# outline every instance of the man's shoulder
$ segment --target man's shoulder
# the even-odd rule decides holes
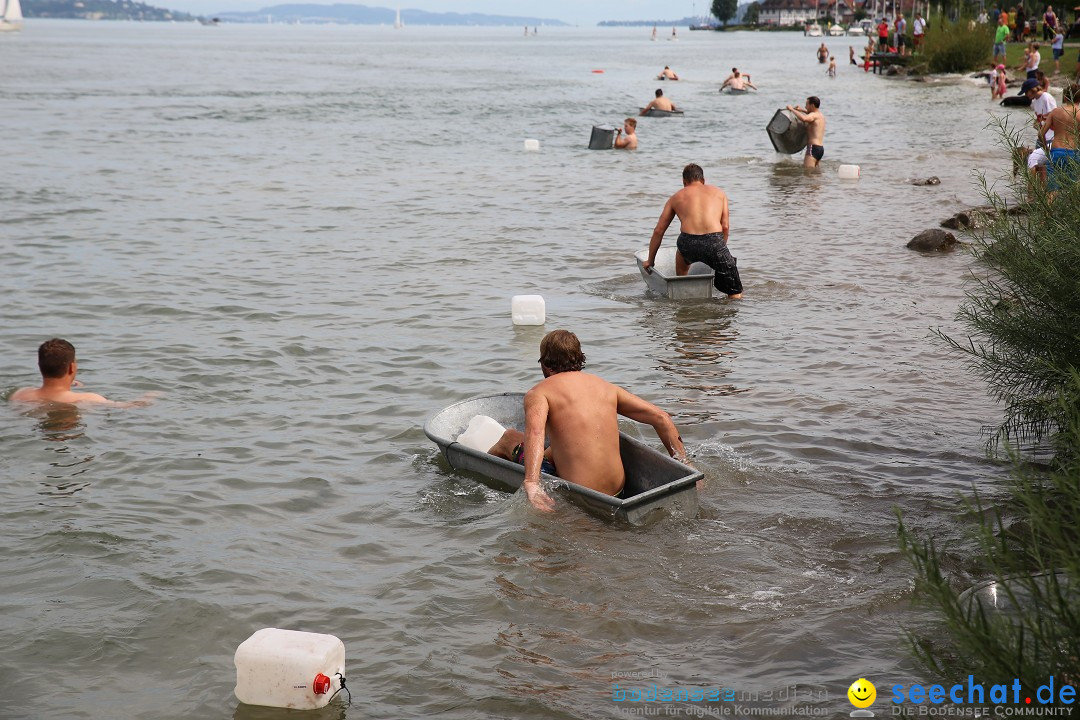
[[[9,402],[33,402],[40,399],[40,388],[30,387],[25,387],[17,390],[9,397]]]

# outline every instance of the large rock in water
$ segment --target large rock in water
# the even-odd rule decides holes
[[[962,230],[983,228],[995,218],[996,210],[991,206],[982,206],[959,212],[951,217],[944,220],[940,223],[941,227],[949,229],[958,229]]]
[[[957,243],[957,239],[952,233],[939,229],[929,229],[915,236],[912,240],[907,243],[907,248],[924,252],[929,252],[949,250],[953,249]]]

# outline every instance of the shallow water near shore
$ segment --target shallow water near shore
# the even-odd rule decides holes
[[[174,25],[41,21],[0,39],[5,167],[0,177],[2,393],[36,382],[35,348],[44,338],[65,336],[77,345],[84,389],[126,400],[153,389],[165,393],[149,409],[0,409],[0,644],[0,718],[285,718],[290,712],[237,705],[231,653],[259,627],[333,633],[345,642],[353,703],[311,717],[624,718],[613,683],[776,693],[795,684],[822,716],[847,715],[846,687],[863,676],[883,687],[923,679],[905,651],[902,631],[933,619],[910,605],[911,570],[896,548],[896,508],[922,532],[959,537],[957,493],[992,486],[1007,470],[985,458],[983,428],[1000,417],[984,388],[930,333],[959,331],[953,319],[971,263],[965,253],[927,256],[904,249],[911,236],[980,201],[972,170],[998,175],[1008,163],[987,126],[992,106],[966,82],[893,82],[844,65],[834,80],[813,59],[818,40],[785,33],[681,33],[678,42],[648,40],[649,29],[545,29],[526,39],[517,29]],[[550,517],[449,468],[420,429],[427,415],[469,395],[526,390],[540,378],[535,358],[542,333],[562,326],[578,333],[592,371],[669,410],[705,479],[700,515],[627,530],[563,505]],[[688,161],[731,195],[731,245],[745,284],[745,299],[674,303],[649,294],[633,262]],[[777,108],[819,94],[828,121],[823,168],[814,174],[772,151],[763,128]],[[591,125],[618,122],[649,100],[665,63],[684,79],[664,86],[686,117],[641,120],[637,153],[586,151]],[[510,325],[511,295],[544,295],[549,319],[545,328]],[[721,96],[716,89],[733,64],[752,75],[758,94]],[[838,180],[840,163],[861,165],[860,181]],[[826,41],[844,63],[849,42]],[[540,153],[523,152],[524,138],[539,139]],[[650,428],[624,427],[658,444]],[[936,174],[936,188],[909,184]]]

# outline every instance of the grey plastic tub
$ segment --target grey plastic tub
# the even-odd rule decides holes
[[[697,299],[706,299],[712,296],[714,273],[713,269],[704,263],[697,262],[691,264],[689,272],[685,277],[676,275],[675,257],[676,247],[661,247],[657,253],[651,273],[646,272],[643,266],[644,261],[648,259],[648,248],[638,251],[635,255],[639,272],[649,288],[653,291],[670,299],[676,300]]]
[[[658,118],[665,117],[684,117],[684,111],[680,110],[669,111],[653,108],[644,114],[645,117],[654,117]],[[644,108],[640,109],[644,111]]]
[[[626,475],[624,500],[542,473],[546,486],[559,488],[558,492],[582,508],[600,517],[621,520],[633,525],[648,524],[668,514],[692,517],[698,513],[697,482],[703,478],[702,473],[635,439],[620,431],[620,451]],[[452,405],[432,415],[424,424],[424,433],[436,443],[453,469],[475,472],[494,482],[499,489],[517,490],[524,480],[524,466],[454,442],[475,415],[488,415],[507,428],[524,429],[524,393],[505,393],[472,398]]]
[[[589,143],[589,149],[613,149],[616,130],[615,126],[605,125],[593,126]]]
[[[792,112],[786,109],[781,109],[776,111],[772,119],[767,125],[766,130],[773,145],[777,152],[790,155],[803,151],[807,144],[807,135],[805,124]]]

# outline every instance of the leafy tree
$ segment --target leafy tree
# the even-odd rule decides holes
[[[746,9],[743,20],[744,23],[754,25],[758,24],[760,15],[760,3],[756,2],[752,2]]]
[[[711,8],[711,13],[726,25],[731,20],[736,16],[738,5],[738,0],[713,0]]]

